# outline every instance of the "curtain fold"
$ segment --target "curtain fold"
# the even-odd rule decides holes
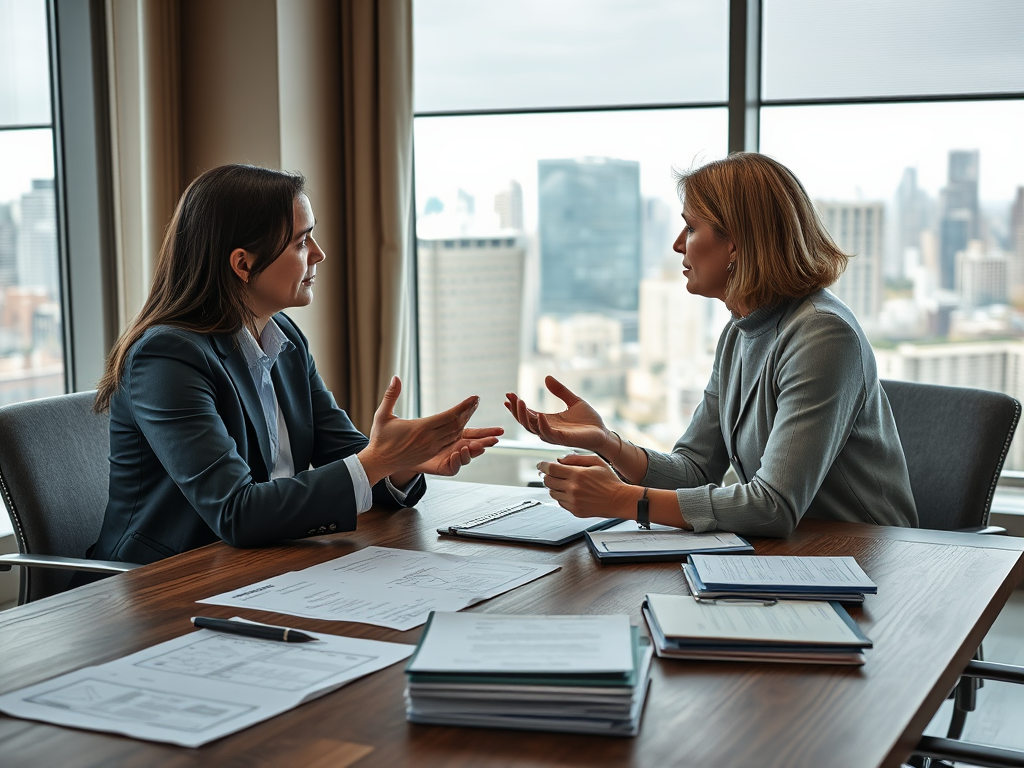
[[[367,431],[383,391],[393,374],[401,375],[404,389],[397,409],[401,415],[412,415],[416,405],[414,374],[414,329],[410,236],[412,229],[412,0],[341,0],[342,100],[342,133],[344,168],[345,251],[348,387],[344,404],[357,426]]]
[[[107,0],[108,65],[111,112],[111,140],[113,164],[118,333],[122,332],[141,307],[149,293],[153,268],[166,226],[181,190],[180,0]]]

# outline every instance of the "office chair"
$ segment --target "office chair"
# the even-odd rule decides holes
[[[21,566],[19,605],[65,591],[75,570],[111,574],[127,571],[139,566],[128,563],[84,560],[85,550],[97,540],[108,496],[109,419],[106,415],[92,413],[95,391],[53,397],[0,407],[0,493],[10,515],[20,554],[0,555],[0,571]]]
[[[912,490],[922,528],[990,534],[1006,534],[1005,529],[989,525],[990,508],[996,485],[1021,413],[1021,404],[1007,395],[985,390],[884,380],[880,383],[889,400],[907,461]],[[1024,683],[1024,668],[983,662],[980,647],[975,661],[971,661],[953,692],[954,710],[946,739],[923,737],[910,765],[924,765],[922,758],[965,761],[978,766],[1024,766],[1024,753],[959,741],[968,712],[975,709],[977,691],[982,679]]]

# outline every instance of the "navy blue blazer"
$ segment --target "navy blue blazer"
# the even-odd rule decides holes
[[[149,329],[129,351],[120,387],[110,402],[110,497],[99,539],[90,554],[95,558],[145,564],[220,540],[237,547],[250,547],[356,528],[356,515],[352,478],[342,459],[365,448],[368,441],[336,403],[317,372],[305,337],[288,317],[279,313],[274,319],[294,346],[282,351],[271,371],[274,387],[288,431],[296,476],[270,480],[270,438],[259,397],[243,354],[232,335],[205,335],[163,325]],[[374,502],[397,508],[401,506],[382,481],[373,488]],[[409,491],[405,504],[414,505],[426,490],[421,476]]]

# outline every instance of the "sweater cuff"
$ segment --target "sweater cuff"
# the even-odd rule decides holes
[[[718,529],[717,520],[714,514],[711,499],[711,491],[715,486],[707,485],[696,488],[680,489],[676,491],[677,498],[683,520],[692,527],[695,533],[701,533]]]

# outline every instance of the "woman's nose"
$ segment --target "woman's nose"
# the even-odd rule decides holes
[[[685,254],[686,238],[686,232],[684,228],[679,234],[673,244],[673,250],[678,253]]]
[[[315,240],[312,240],[312,246],[309,252],[309,260],[311,264],[319,263],[326,258],[326,254],[316,242]]]

